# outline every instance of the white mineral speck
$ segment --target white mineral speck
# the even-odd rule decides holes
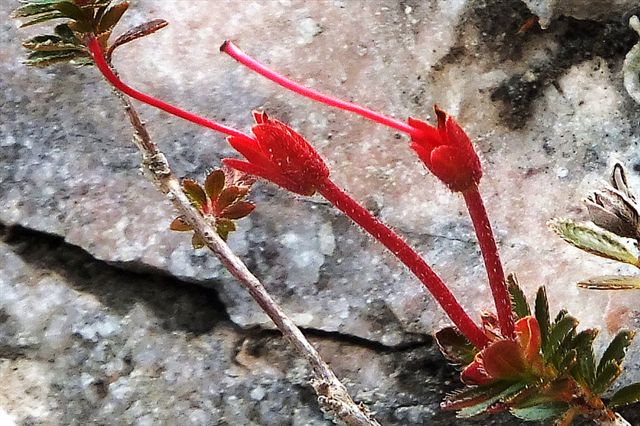
[[[16,426],[15,418],[9,414],[1,407],[0,408],[0,425],[3,426]]]
[[[266,392],[264,388],[260,386],[257,386],[257,387],[251,390],[250,394],[251,398],[255,400],[260,401],[265,397]]]
[[[335,239],[332,226],[330,222],[326,222],[321,225],[319,231],[319,242],[320,250],[323,254],[328,256],[332,255],[334,251],[336,246]]]
[[[558,167],[556,170],[556,174],[558,178],[566,178],[569,174],[569,170],[565,167]]]
[[[303,18],[298,24],[298,33],[299,35],[298,40],[298,44],[303,45],[309,44],[314,40],[312,39],[322,31],[320,26],[314,19],[310,18]]]

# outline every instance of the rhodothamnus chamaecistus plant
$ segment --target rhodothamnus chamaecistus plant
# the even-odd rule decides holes
[[[81,64],[95,64],[106,79],[119,91],[138,100],[185,119],[227,135],[229,143],[245,160],[223,159],[226,165],[242,172],[262,178],[296,194],[307,196],[318,193],[384,245],[410,270],[435,298],[455,325],[436,332],[436,339],[445,357],[461,367],[461,378],[466,387],[446,398],[442,408],[459,411],[461,417],[508,410],[518,417],[528,420],[556,419],[560,424],[568,424],[579,414],[601,423],[615,421],[614,408],[637,401],[640,397],[640,385],[632,385],[622,389],[608,400],[602,397],[622,371],[622,359],[634,333],[623,331],[615,337],[596,365],[592,345],[597,333],[593,330],[577,331],[578,322],[564,310],[551,320],[544,288],[539,290],[533,311],[513,276],[507,282],[478,186],[482,176],[481,163],[468,136],[452,117],[436,106],[436,125],[411,118],[405,123],[348,102],[341,101],[300,86],[272,72],[245,55],[229,42],[221,49],[243,63],[294,90],[320,101],[349,110],[407,133],[411,139],[411,146],[428,169],[450,189],[464,196],[479,242],[496,306],[496,314],[482,311],[480,324],[476,323],[433,269],[398,235],[359,204],[331,180],[329,169],[320,155],[304,137],[285,124],[261,112],[253,112],[255,123],[250,134],[199,116],[131,88],[120,79],[111,68],[111,55],[117,42],[109,43],[110,30],[106,33],[101,23],[114,7],[123,13],[126,6],[110,5],[109,1],[88,1],[34,0],[21,8],[17,15],[30,18],[35,23],[56,19],[68,19],[67,27],[73,32],[74,52],[39,65],[82,58]],[[233,221],[251,212],[255,206],[243,199],[249,186],[226,178],[224,172],[214,171],[206,177],[203,185],[191,180],[183,180],[180,189],[201,218],[223,238],[234,228]],[[171,225],[173,230],[194,231],[193,246],[209,245],[207,235],[181,214]],[[359,410],[355,410],[365,419],[350,424],[377,424]],[[156,26],[148,25],[127,34],[141,34]],[[276,315],[274,321],[280,326],[287,321]],[[30,50],[37,44],[25,44]]]
[[[102,50],[96,38],[88,38],[87,45],[93,56],[95,63],[107,80],[124,93],[144,102],[185,119],[229,136],[229,143],[246,158],[246,162],[235,160],[224,160],[230,166],[236,166],[242,171],[255,174],[297,194],[308,195],[318,192],[325,198],[390,250],[400,261],[406,265],[437,300],[451,320],[476,347],[483,348],[488,341],[481,329],[471,318],[441,279],[422,258],[399,236],[343,191],[331,181],[327,167],[321,157],[303,137],[280,121],[269,118],[265,113],[253,113],[256,124],[251,135],[186,111],[133,89],[118,78],[107,64]]]

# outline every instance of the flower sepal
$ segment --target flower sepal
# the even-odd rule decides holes
[[[479,158],[469,138],[457,122],[447,113],[435,105],[434,109],[437,117],[437,125],[433,126],[423,121],[413,118],[408,118],[408,124],[416,130],[411,135],[412,142],[411,147],[431,172],[454,192],[461,192],[471,189],[478,185],[482,176],[482,170]]]
[[[231,136],[227,139],[230,145],[245,157],[246,161],[234,159],[223,159],[224,164],[235,169],[267,180],[292,192],[302,195],[309,196],[314,194],[319,186],[329,175],[329,170],[320,156],[310,144],[300,135],[288,126],[278,120],[271,118],[264,112],[253,111],[253,116],[256,124],[251,128],[255,138]]]

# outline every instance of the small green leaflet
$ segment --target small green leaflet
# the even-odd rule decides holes
[[[638,266],[639,262],[638,258],[627,246],[622,243],[616,235],[608,231],[601,229],[596,229],[586,224],[577,223],[569,220],[554,219],[547,224],[553,231],[567,242],[584,251],[606,258]]]

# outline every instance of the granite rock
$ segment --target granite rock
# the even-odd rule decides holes
[[[0,243],[0,391],[0,420],[2,425],[62,425],[111,424],[150,425],[167,424],[198,425],[329,425],[316,404],[305,362],[294,355],[276,332],[259,330],[242,330],[229,320],[215,292],[162,274],[131,273],[98,261],[79,248],[66,244],[59,238],[20,229],[2,230],[6,235]],[[458,384],[433,345],[423,344],[394,348],[341,335],[320,335],[308,329],[312,341],[358,400],[366,402],[384,424],[450,424],[455,415],[438,411],[440,398]],[[509,416],[498,416],[496,424],[511,424]],[[484,424],[479,420],[459,424],[472,425]]]
[[[630,0],[522,0],[527,6],[539,19],[540,25],[544,28],[548,27],[551,21],[561,16],[570,16],[578,19],[601,20],[616,20],[623,22],[630,17],[632,13],[637,13],[637,2]]]

